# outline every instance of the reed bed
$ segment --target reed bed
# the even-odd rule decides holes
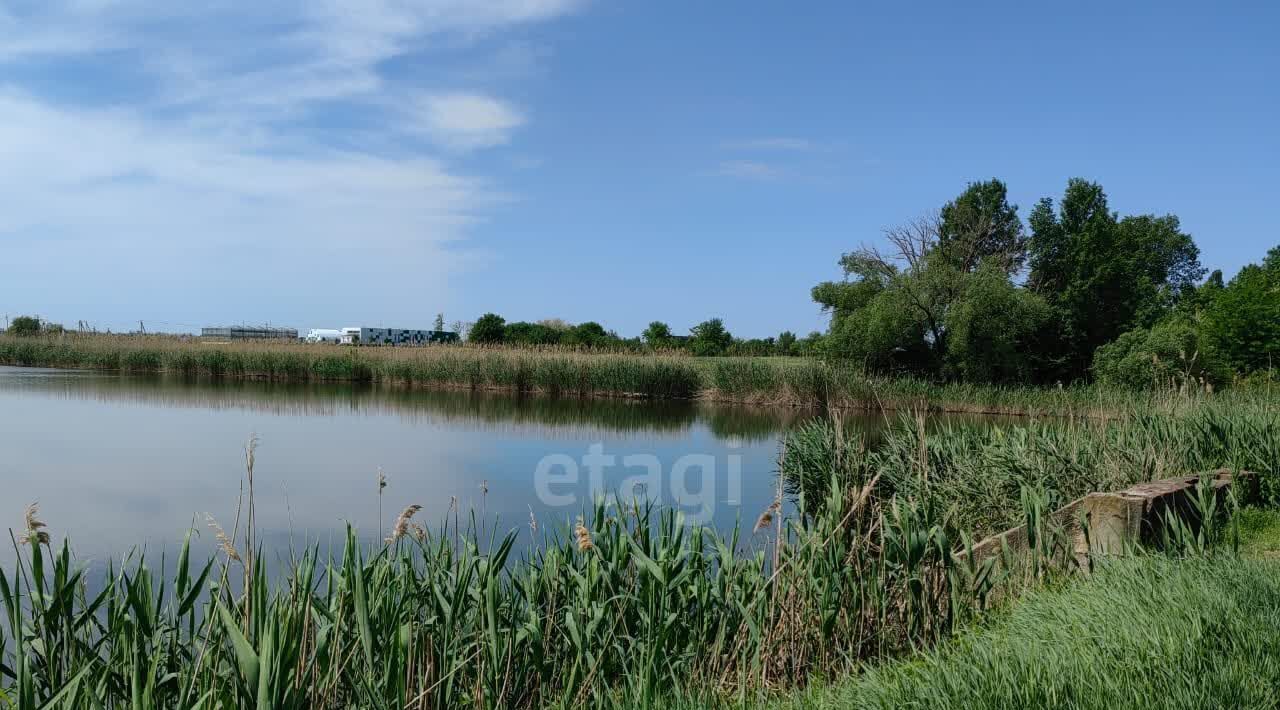
[[[594,507],[558,526],[532,520],[528,528],[504,532],[459,515],[431,530],[418,527],[413,504],[402,509],[384,545],[363,548],[349,527],[343,554],[330,560],[311,548],[269,576],[254,534],[252,441],[245,458],[249,497],[244,516],[228,529],[212,528],[222,551],[214,560],[194,561],[185,543],[175,563],[134,554],[109,570],[104,584],[91,585],[67,543],[31,509],[13,538],[19,561],[12,573],[0,573],[4,612],[0,694],[17,708],[141,707],[406,708],[663,707],[675,697],[713,697],[719,702],[747,703],[935,644],[986,613],[993,599],[1012,600],[1025,590],[1072,577],[1078,565],[1064,534],[1049,523],[1053,495],[1036,481],[1066,486],[1052,476],[1027,478],[1000,507],[1034,532],[1031,553],[980,559],[966,553],[976,535],[955,507],[953,478],[1005,453],[1011,471],[1059,457],[1057,475],[1068,476],[1093,459],[1068,456],[1037,436],[1006,433],[978,447],[961,447],[909,418],[877,446],[845,436],[837,424],[813,424],[788,442],[787,476],[826,471],[826,485],[798,484],[794,508],[770,505],[751,533],[687,526],[677,513],[642,505]],[[1274,421],[1225,422],[1239,412],[1214,411],[1176,423],[1144,424],[1137,434],[1107,433],[1106,444],[1076,446],[1076,451],[1105,451],[1134,440],[1181,447],[1181,462],[1197,468],[1256,463],[1275,441]],[[1203,483],[1194,524],[1168,525],[1167,549],[1205,554],[1231,535],[1214,514],[1217,499]],[[1258,496],[1274,495],[1275,464],[1264,472]],[[959,457],[979,457],[960,468]]]
[[[694,357],[669,353],[607,352],[553,348],[499,348],[459,345],[410,348],[387,347],[344,348],[330,345],[260,341],[212,343],[166,336],[119,336],[68,333],[30,339],[0,335],[0,364],[89,369],[128,373],[168,373],[191,377],[238,378],[293,382],[373,382],[399,386],[452,388],[575,397],[632,397],[874,410],[912,409],[983,414],[1081,416],[1109,416],[1140,409],[1193,407],[1215,395],[1163,393],[1142,394],[1082,386],[1047,388],[931,382],[915,378],[868,376],[855,367],[806,358]],[[1229,397],[1252,399],[1273,396],[1269,393],[1244,390]]]
[[[0,578],[8,635],[2,686],[16,708],[147,707],[389,708],[658,706],[677,688],[697,688],[728,697],[802,685],[812,674],[846,672],[862,661],[933,643],[947,634],[957,620],[977,612],[992,589],[1019,587],[1050,573],[1050,566],[973,569],[955,561],[949,550],[959,542],[930,519],[930,509],[902,501],[882,506],[835,492],[825,515],[806,522],[775,520],[778,541],[743,556],[736,540],[685,525],[676,515],[641,509],[618,515],[599,509],[578,519],[570,531],[540,538],[521,559],[511,560],[515,537],[448,527],[416,534],[407,508],[383,548],[362,551],[351,531],[341,559],[321,561],[315,551],[303,553],[275,583],[233,533],[220,532],[221,558],[195,564],[185,544],[173,568],[139,557],[124,561],[101,590],[90,590],[65,541],[56,549],[38,535],[19,542],[21,566]]]
[[[1121,418],[1040,419],[978,427],[928,422],[922,413],[903,414],[869,440],[861,432],[845,430],[837,418],[815,418],[786,435],[786,458],[781,464],[793,493],[823,490],[833,472],[843,480],[860,480],[877,471],[884,479],[883,485],[895,495],[911,498],[933,497],[945,503],[944,519],[953,527],[986,533],[1005,529],[1019,522],[1020,511],[1013,503],[1024,489],[1042,490],[1055,508],[1092,491],[1119,490],[1138,483],[1224,467],[1256,473],[1254,495],[1267,505],[1280,506],[1280,403],[1212,401],[1170,414],[1143,412]]]

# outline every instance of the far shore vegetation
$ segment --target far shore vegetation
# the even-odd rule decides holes
[[[843,278],[813,286],[811,297],[831,317],[828,332],[746,339],[735,337],[720,318],[708,318],[683,336],[656,320],[637,337],[624,337],[596,322],[571,324],[560,319],[511,322],[492,312],[454,328],[465,331],[467,344],[406,352],[364,347],[355,352],[269,343],[218,345],[142,336],[94,337],[28,316],[14,318],[0,344],[0,363],[313,381],[367,381],[582,396],[600,395],[685,398],[779,404],[892,407],[923,399],[944,410],[1015,413],[1070,413],[1106,398],[1087,386],[1120,391],[1208,391],[1275,381],[1280,345],[1280,245],[1230,279],[1201,265],[1198,247],[1173,214],[1120,215],[1112,211],[1101,185],[1072,178],[1060,199],[1044,198],[1030,210],[1025,225],[1003,182],[995,179],[970,184],[952,201],[884,234],[885,248],[861,246],[838,259]]]
[[[1114,416],[1139,408],[1182,407],[1207,399],[1250,399],[1274,396],[1275,387],[1267,376],[1242,379],[1235,388],[1165,387],[1141,390],[1084,382],[1055,387],[935,380],[913,375],[877,374],[846,363],[815,358],[691,357],[682,354],[465,345],[417,347],[347,347],[289,342],[257,341],[206,343],[189,337],[86,334],[69,331],[30,337],[0,335],[0,365],[88,369],[135,374],[163,373],[180,376],[268,380],[282,382],[344,382],[574,397],[609,397],[696,400],[714,402],[883,411],[909,410],[1000,415]]]

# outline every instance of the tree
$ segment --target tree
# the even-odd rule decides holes
[[[471,327],[467,337],[469,341],[482,344],[498,344],[504,341],[504,334],[505,319],[493,313],[485,313]]]
[[[699,356],[712,356],[724,354],[733,342],[733,337],[724,326],[723,321],[719,318],[713,318],[699,324],[692,328],[689,346],[692,353]]]
[[[893,249],[887,253],[866,245],[841,257],[840,264],[846,275],[842,283],[824,282],[813,289],[813,297],[833,315],[830,336],[824,341],[830,356],[858,361],[874,370],[907,369],[935,373],[940,366],[947,339],[945,313],[956,294],[962,274],[937,253],[939,222],[935,216],[927,215],[905,225],[885,230],[885,237]]]
[[[1280,363],[1280,247],[1271,249],[1261,265],[1251,264],[1244,267],[1226,286],[1216,293],[1205,311],[1206,328],[1209,338],[1232,366],[1243,371],[1269,370]]]
[[[808,335],[798,340],[795,349],[795,354],[807,357],[815,357],[820,355],[824,352],[826,335],[818,331],[811,331]]]
[[[814,288],[814,296],[832,315],[832,325],[823,345],[828,356],[852,360],[873,371],[906,371],[925,375],[981,381],[1027,380],[1037,375],[1043,328],[1050,319],[1045,300],[1016,286],[1010,276],[1022,259],[1022,234],[1014,209],[1004,201],[1004,185],[996,181],[973,185],[936,218],[927,216],[885,232],[891,248],[887,253],[865,246],[843,256],[840,262],[846,278],[843,283],[824,283]]]
[[[672,341],[672,334],[670,328],[666,323],[658,321],[652,321],[642,333],[642,338],[647,345],[652,348],[657,348],[668,347]]]
[[[963,272],[975,272],[982,263],[989,262],[1007,273],[1016,273],[1025,262],[1027,242],[1022,223],[1017,214],[1017,206],[1008,204],[1006,184],[994,178],[989,181],[970,183],[964,192],[941,209],[938,233],[938,248],[948,264]]]
[[[773,337],[734,340],[727,349],[725,354],[742,356],[763,357],[775,355],[776,343]]]
[[[797,336],[791,331],[783,331],[778,337],[776,343],[776,353],[783,356],[790,356],[795,354],[797,340]]]
[[[573,326],[566,321],[560,318],[550,318],[537,321],[537,324],[559,331],[567,331]]]
[[[562,337],[562,332],[540,323],[517,322],[506,324],[504,330],[504,342],[512,344],[535,345],[551,345],[558,344]]]
[[[1004,265],[998,262],[984,262],[977,272],[968,278],[961,296],[952,304],[947,315],[949,340],[945,357],[948,374],[967,381],[992,382],[1018,382],[1034,379],[1037,369],[1037,353],[1041,351],[1037,340],[1051,316],[1050,309],[1041,297],[1011,284]]]
[[[7,332],[12,335],[21,336],[32,336],[40,334],[41,330],[41,325],[38,318],[30,316],[18,316],[13,319],[8,328]]]
[[[1162,317],[1181,295],[1205,273],[1198,261],[1199,252],[1191,237],[1181,231],[1177,217],[1145,215],[1121,219],[1110,211],[1102,186],[1078,178],[1070,180],[1056,212],[1051,198],[1042,199],[1029,216],[1032,233],[1029,243],[1030,272],[1027,284],[1052,307],[1061,329],[1056,350],[1061,351],[1061,376],[1080,377],[1087,373],[1095,350],[1135,327],[1149,327]]]
[[[443,331],[445,322],[444,318],[443,313],[438,313],[435,319],[434,324],[434,330],[438,332],[439,331]]]
[[[597,322],[588,321],[571,327],[564,334],[560,341],[564,344],[591,347],[601,347],[616,338],[609,333]]]
[[[1187,290],[1179,297],[1177,307],[1181,316],[1198,319],[1212,309],[1219,295],[1226,287],[1221,269],[1212,272],[1203,283]]]

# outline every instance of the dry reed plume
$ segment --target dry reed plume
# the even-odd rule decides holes
[[[210,513],[206,513],[205,516],[207,525],[214,533],[217,541],[220,547],[229,559],[239,562],[241,558],[232,541]]]
[[[28,544],[34,540],[38,544],[43,544],[47,546],[50,544],[50,538],[48,533],[41,529],[46,527],[46,524],[37,518],[38,512],[38,503],[33,502],[27,506],[24,512],[25,532],[18,538],[21,544]]]
[[[779,513],[781,507],[781,503],[780,499],[775,499],[761,514],[758,518],[752,532],[758,533],[758,532],[771,526],[775,516]]]
[[[409,533],[412,525],[411,521],[414,515],[423,508],[422,506],[414,504],[406,507],[400,514],[395,521],[391,535],[386,538],[386,542],[390,544],[395,542]],[[420,537],[425,537],[425,530]]]
[[[584,518],[580,515],[574,528],[574,536],[579,550],[585,552],[594,548],[594,544],[591,537],[591,532],[585,525]]]

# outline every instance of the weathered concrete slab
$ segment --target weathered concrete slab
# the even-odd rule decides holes
[[[1151,544],[1159,540],[1168,509],[1174,510],[1186,520],[1194,520],[1193,496],[1202,475],[1197,474],[1138,484],[1122,491],[1105,493],[1091,493],[1049,514],[1048,527],[1061,529],[1068,535],[1075,555],[1081,559],[1090,554],[1121,554],[1136,545]],[[975,543],[973,550],[974,557],[979,560],[1001,554],[1006,547],[1015,554],[1028,552],[1028,536],[1024,524]],[[1237,480],[1247,485],[1256,481],[1256,477],[1246,472],[1236,477],[1228,468],[1210,472],[1213,489],[1220,495]],[[963,560],[968,553],[962,552],[957,556]]]

